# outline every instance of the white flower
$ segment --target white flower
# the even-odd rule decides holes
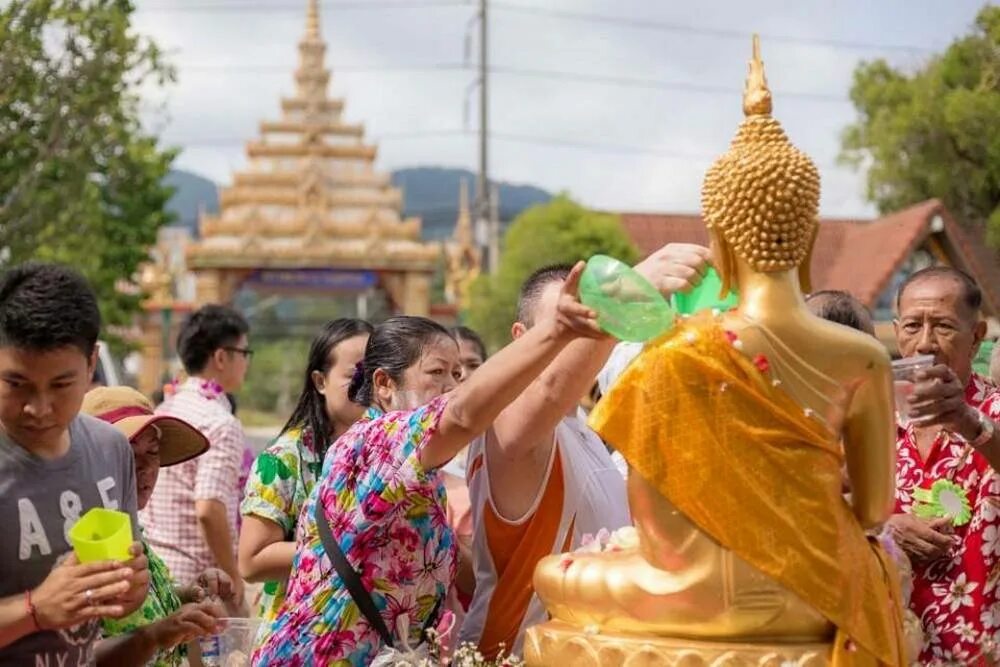
[[[1000,528],[995,524],[990,524],[985,529],[983,533],[983,538],[982,553],[984,557],[988,557],[992,555],[1000,555]]]
[[[968,621],[964,619],[959,619],[951,629],[955,633],[965,642],[971,642],[977,640],[977,633],[973,625]]]
[[[625,526],[614,531],[611,535],[608,541],[608,545],[624,550],[638,547],[639,541],[638,534],[634,526]]]
[[[984,522],[995,522],[1000,516],[1000,499],[992,495],[987,497],[981,497],[977,507],[978,514]]]
[[[950,606],[950,611],[954,612],[963,606],[973,607],[973,601],[971,593],[977,589],[979,584],[975,582],[968,582],[967,577],[965,573],[960,573],[951,584],[947,594],[943,601]]]
[[[1000,628],[1000,608],[995,605],[990,606],[985,606],[982,611],[980,617],[980,621],[986,630]]]

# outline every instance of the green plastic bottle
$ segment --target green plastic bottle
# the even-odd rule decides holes
[[[582,303],[596,312],[598,324],[603,330],[622,341],[633,342],[645,342],[669,330],[675,320],[675,311],[655,287],[629,266],[609,256],[595,255],[588,261],[580,280],[579,296]]]
[[[672,297],[672,305],[678,314],[691,315],[709,309],[718,309],[723,311],[731,309],[738,305],[738,294],[731,289],[724,298],[719,298],[722,285],[721,279],[715,269],[710,267],[702,281],[688,293],[677,292]]]

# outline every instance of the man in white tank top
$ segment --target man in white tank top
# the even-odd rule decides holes
[[[570,344],[528,389],[499,416],[492,429],[470,446],[466,474],[469,487],[474,534],[472,550],[476,577],[476,591],[460,632],[460,641],[475,643],[486,657],[493,657],[502,649],[520,655],[525,629],[546,619],[546,612],[534,594],[531,577],[540,558],[579,547],[583,536],[604,529],[613,530],[630,523],[625,482],[603,443],[587,426],[578,406],[613,351],[616,342],[610,339],[579,341]],[[649,257],[636,268],[665,294],[687,289],[698,283],[707,266],[709,251],[701,246],[669,244]],[[537,271],[523,284],[512,334],[516,339],[532,326],[536,313],[543,312],[556,299],[569,267],[553,267]]]

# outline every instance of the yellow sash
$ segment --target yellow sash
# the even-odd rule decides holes
[[[841,494],[841,455],[839,444],[826,427],[811,417],[734,346],[713,318],[698,316],[646,347],[592,412],[590,425],[627,459],[632,469],[649,481],[704,532],[813,606],[838,628],[832,658],[832,665],[902,665],[904,660],[898,574],[887,556],[867,538]]]

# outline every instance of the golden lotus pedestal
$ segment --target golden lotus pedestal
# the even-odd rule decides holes
[[[550,621],[528,630],[524,648],[524,656],[528,667],[827,667],[832,646],[825,643],[800,644],[709,642],[685,639],[621,634],[589,634],[560,621]]]

